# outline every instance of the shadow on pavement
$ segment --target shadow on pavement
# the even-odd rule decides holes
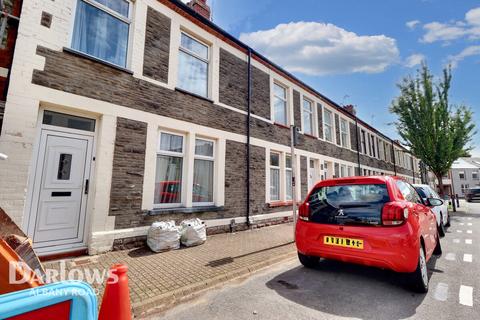
[[[416,309],[423,301],[425,295],[411,292],[408,288],[405,276],[390,271],[322,259],[316,269],[310,269],[300,266],[278,275],[267,283],[267,287],[275,291],[284,298],[312,309],[338,316],[366,319],[383,319],[390,320],[403,319],[415,315]],[[444,272],[435,268],[437,257],[433,256],[428,262],[429,278],[433,272]]]

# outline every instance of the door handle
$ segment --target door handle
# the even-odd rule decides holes
[[[89,190],[89,179],[86,179],[85,183],[84,194],[88,194]]]

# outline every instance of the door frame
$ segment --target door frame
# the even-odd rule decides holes
[[[43,170],[43,166],[39,167],[38,161],[40,156],[41,149],[42,135],[44,131],[50,132],[65,136],[80,136],[89,137],[92,142],[87,151],[87,159],[90,159],[89,164],[89,172],[84,174],[84,179],[89,179],[89,193],[86,197],[82,197],[82,204],[85,208],[85,218],[83,230],[83,241],[78,243],[54,244],[54,245],[35,248],[35,251],[41,255],[55,253],[60,253],[79,250],[80,249],[86,249],[89,241],[89,233],[91,229],[92,195],[94,194],[95,186],[94,178],[95,174],[96,142],[97,131],[100,124],[99,117],[94,115],[80,112],[61,107],[57,108],[53,107],[39,110],[37,122],[37,128],[33,151],[33,156],[31,161],[32,169],[29,175],[29,181],[27,189],[27,193],[24,219],[22,223],[22,228],[29,237],[33,237],[33,233],[29,231],[34,229],[37,214],[39,195],[38,190],[40,181],[36,180],[39,170]],[[95,131],[93,132],[50,125],[43,124],[43,118],[45,110],[57,112],[77,116],[89,118],[95,120]]]

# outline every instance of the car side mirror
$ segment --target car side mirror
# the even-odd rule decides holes
[[[428,198],[427,201],[427,205],[433,207],[439,206],[443,205],[444,201],[440,199],[436,198]]]

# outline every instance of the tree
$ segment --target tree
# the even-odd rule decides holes
[[[449,170],[454,161],[463,156],[468,155],[473,148],[470,143],[475,132],[475,125],[472,120],[473,115],[471,109],[464,105],[454,106],[449,104],[449,92],[451,84],[452,76],[450,67],[444,69],[442,78],[435,81],[426,64],[424,63],[414,79],[410,76],[404,78],[398,86],[401,94],[392,102],[391,111],[398,116],[396,126],[399,134],[410,149],[413,155],[422,160],[427,167],[434,173],[439,183],[440,192],[443,193],[443,182],[442,178]]]

